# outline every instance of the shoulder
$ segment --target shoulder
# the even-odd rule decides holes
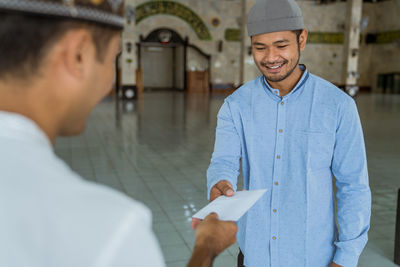
[[[80,203],[88,209],[94,209],[98,208],[100,213],[107,211],[116,215],[119,214],[122,216],[133,213],[135,214],[137,218],[141,218],[150,223],[151,221],[151,212],[146,206],[123,193],[107,186],[80,179],[79,183],[75,183],[67,195],[68,198],[76,197],[78,201],[75,205],[79,205]]]
[[[61,161],[59,170],[58,184],[53,183],[44,190],[37,187],[36,191],[41,192],[42,196],[38,200],[40,206],[44,207],[43,211],[50,215],[56,210],[62,211],[62,215],[60,215],[60,221],[56,224],[65,225],[69,225],[78,233],[87,233],[93,235],[99,235],[99,238],[105,240],[112,237],[117,230],[123,228],[140,231],[151,231],[152,217],[150,210],[143,204],[135,200],[126,194],[108,186],[84,179],[82,177],[71,170]],[[66,238],[63,234],[59,233],[62,238]]]
[[[78,174],[73,171],[59,159],[59,163],[60,180],[64,186],[53,186],[53,191],[48,198],[63,200],[70,202],[65,206],[65,210],[74,214],[76,210],[86,211],[88,215],[85,217],[89,220],[95,219],[93,221],[103,220],[108,221],[111,225],[118,224],[118,220],[124,220],[128,217],[131,222],[135,221],[143,223],[145,225],[151,225],[151,212],[146,206],[130,197],[124,193],[105,185],[97,183],[84,179]]]
[[[312,74],[311,73],[307,83],[313,87],[315,91],[315,95],[318,96],[322,100],[326,100],[323,102],[328,102],[337,106],[348,105],[352,105],[355,103],[352,97],[351,97],[342,90],[332,83],[322,78]]]
[[[112,188],[96,183],[84,179],[70,168],[65,162],[60,159],[51,151],[37,149],[31,152],[27,155],[19,155],[12,152],[8,160],[11,164],[7,166],[6,172],[10,179],[5,180],[6,185],[12,187],[16,187],[20,184],[24,184],[23,188],[8,196],[10,199],[23,199],[17,203],[30,207],[41,207],[43,212],[53,215],[55,210],[61,210],[64,216],[73,221],[74,216],[83,220],[96,222],[96,220],[105,221],[114,221],[110,217],[121,218],[133,212],[142,220],[149,222],[151,221],[151,213],[144,205],[136,201],[124,194]],[[20,146],[15,145],[9,147],[9,151],[14,147],[17,152]],[[15,162],[24,168],[19,168],[12,163]],[[40,161],[31,160],[40,158]]]
[[[262,88],[262,83],[263,77],[261,74],[259,77],[244,84],[240,87],[233,93],[225,99],[225,102],[232,103],[237,103],[246,102],[250,101],[252,97],[256,90]]]

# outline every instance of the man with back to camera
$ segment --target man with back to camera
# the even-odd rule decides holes
[[[0,0],[0,215],[0,267],[118,267],[139,266],[160,267],[165,266],[161,252],[151,228],[151,213],[143,205],[112,189],[85,181],[65,165],[54,153],[52,146],[57,136],[79,134],[84,128],[90,111],[111,90],[114,73],[114,62],[120,46],[120,36],[123,25],[123,0]],[[236,225],[232,222],[220,222],[217,215],[211,214],[197,229],[194,250],[188,266],[211,266],[214,258],[224,249],[235,241]]]
[[[305,49],[307,37],[300,8],[294,0],[259,0],[250,10],[247,27],[251,39],[254,61],[263,75],[247,83],[226,99],[219,112],[214,153],[207,174],[208,191],[210,202],[221,195],[232,196],[236,190],[237,179],[241,163],[245,190],[269,189],[263,198],[239,221],[238,242],[241,251],[238,258],[238,266],[255,267],[290,267],[294,266],[321,267],[336,266],[355,267],[368,238],[371,198],[368,180],[366,156],[362,130],[355,102],[347,95],[330,83],[309,73],[304,65],[299,65],[300,52]],[[336,178],[337,220],[336,226],[332,178],[333,174]]]

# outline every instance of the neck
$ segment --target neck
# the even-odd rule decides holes
[[[273,88],[279,90],[280,94],[281,98],[282,97],[290,93],[294,88],[297,84],[301,78],[304,71],[300,69],[299,64],[298,64],[293,71],[288,77],[283,80],[279,82],[272,82],[267,80],[268,84]]]
[[[53,144],[54,144],[57,134],[57,120],[53,119],[57,112],[55,109],[56,103],[52,103],[46,98],[46,94],[40,93],[43,91],[38,88],[30,88],[25,85],[14,83],[9,83],[5,84],[0,81],[0,110],[20,114],[34,121],[42,130]]]

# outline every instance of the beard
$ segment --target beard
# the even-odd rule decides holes
[[[291,75],[298,65],[299,64],[300,56],[300,47],[298,50],[298,54],[296,62],[290,69],[288,72],[279,76],[272,75],[268,75],[264,73],[263,73],[267,81],[274,82],[280,82],[284,80]],[[269,63],[271,62],[262,62],[260,63],[261,67],[265,68],[269,65],[273,65],[277,63],[278,62]],[[279,63],[281,63],[284,65],[289,63],[290,62],[286,59]]]

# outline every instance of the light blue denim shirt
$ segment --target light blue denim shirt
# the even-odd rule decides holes
[[[347,267],[357,267],[358,258],[366,244],[370,221],[371,199],[368,177],[366,155],[362,129],[356,105],[352,98],[330,83],[309,73],[303,65],[304,72],[301,79],[289,95],[279,97],[279,90],[271,88],[262,76],[244,85],[226,99],[219,112],[214,153],[207,174],[208,191],[220,180],[229,180],[236,190],[237,179],[241,164],[245,190],[268,189],[267,193],[257,202],[239,222],[238,243],[245,256],[245,267],[327,267],[333,261],[340,265]],[[333,174],[336,179],[337,217],[338,227],[335,221],[335,201],[333,189]]]

